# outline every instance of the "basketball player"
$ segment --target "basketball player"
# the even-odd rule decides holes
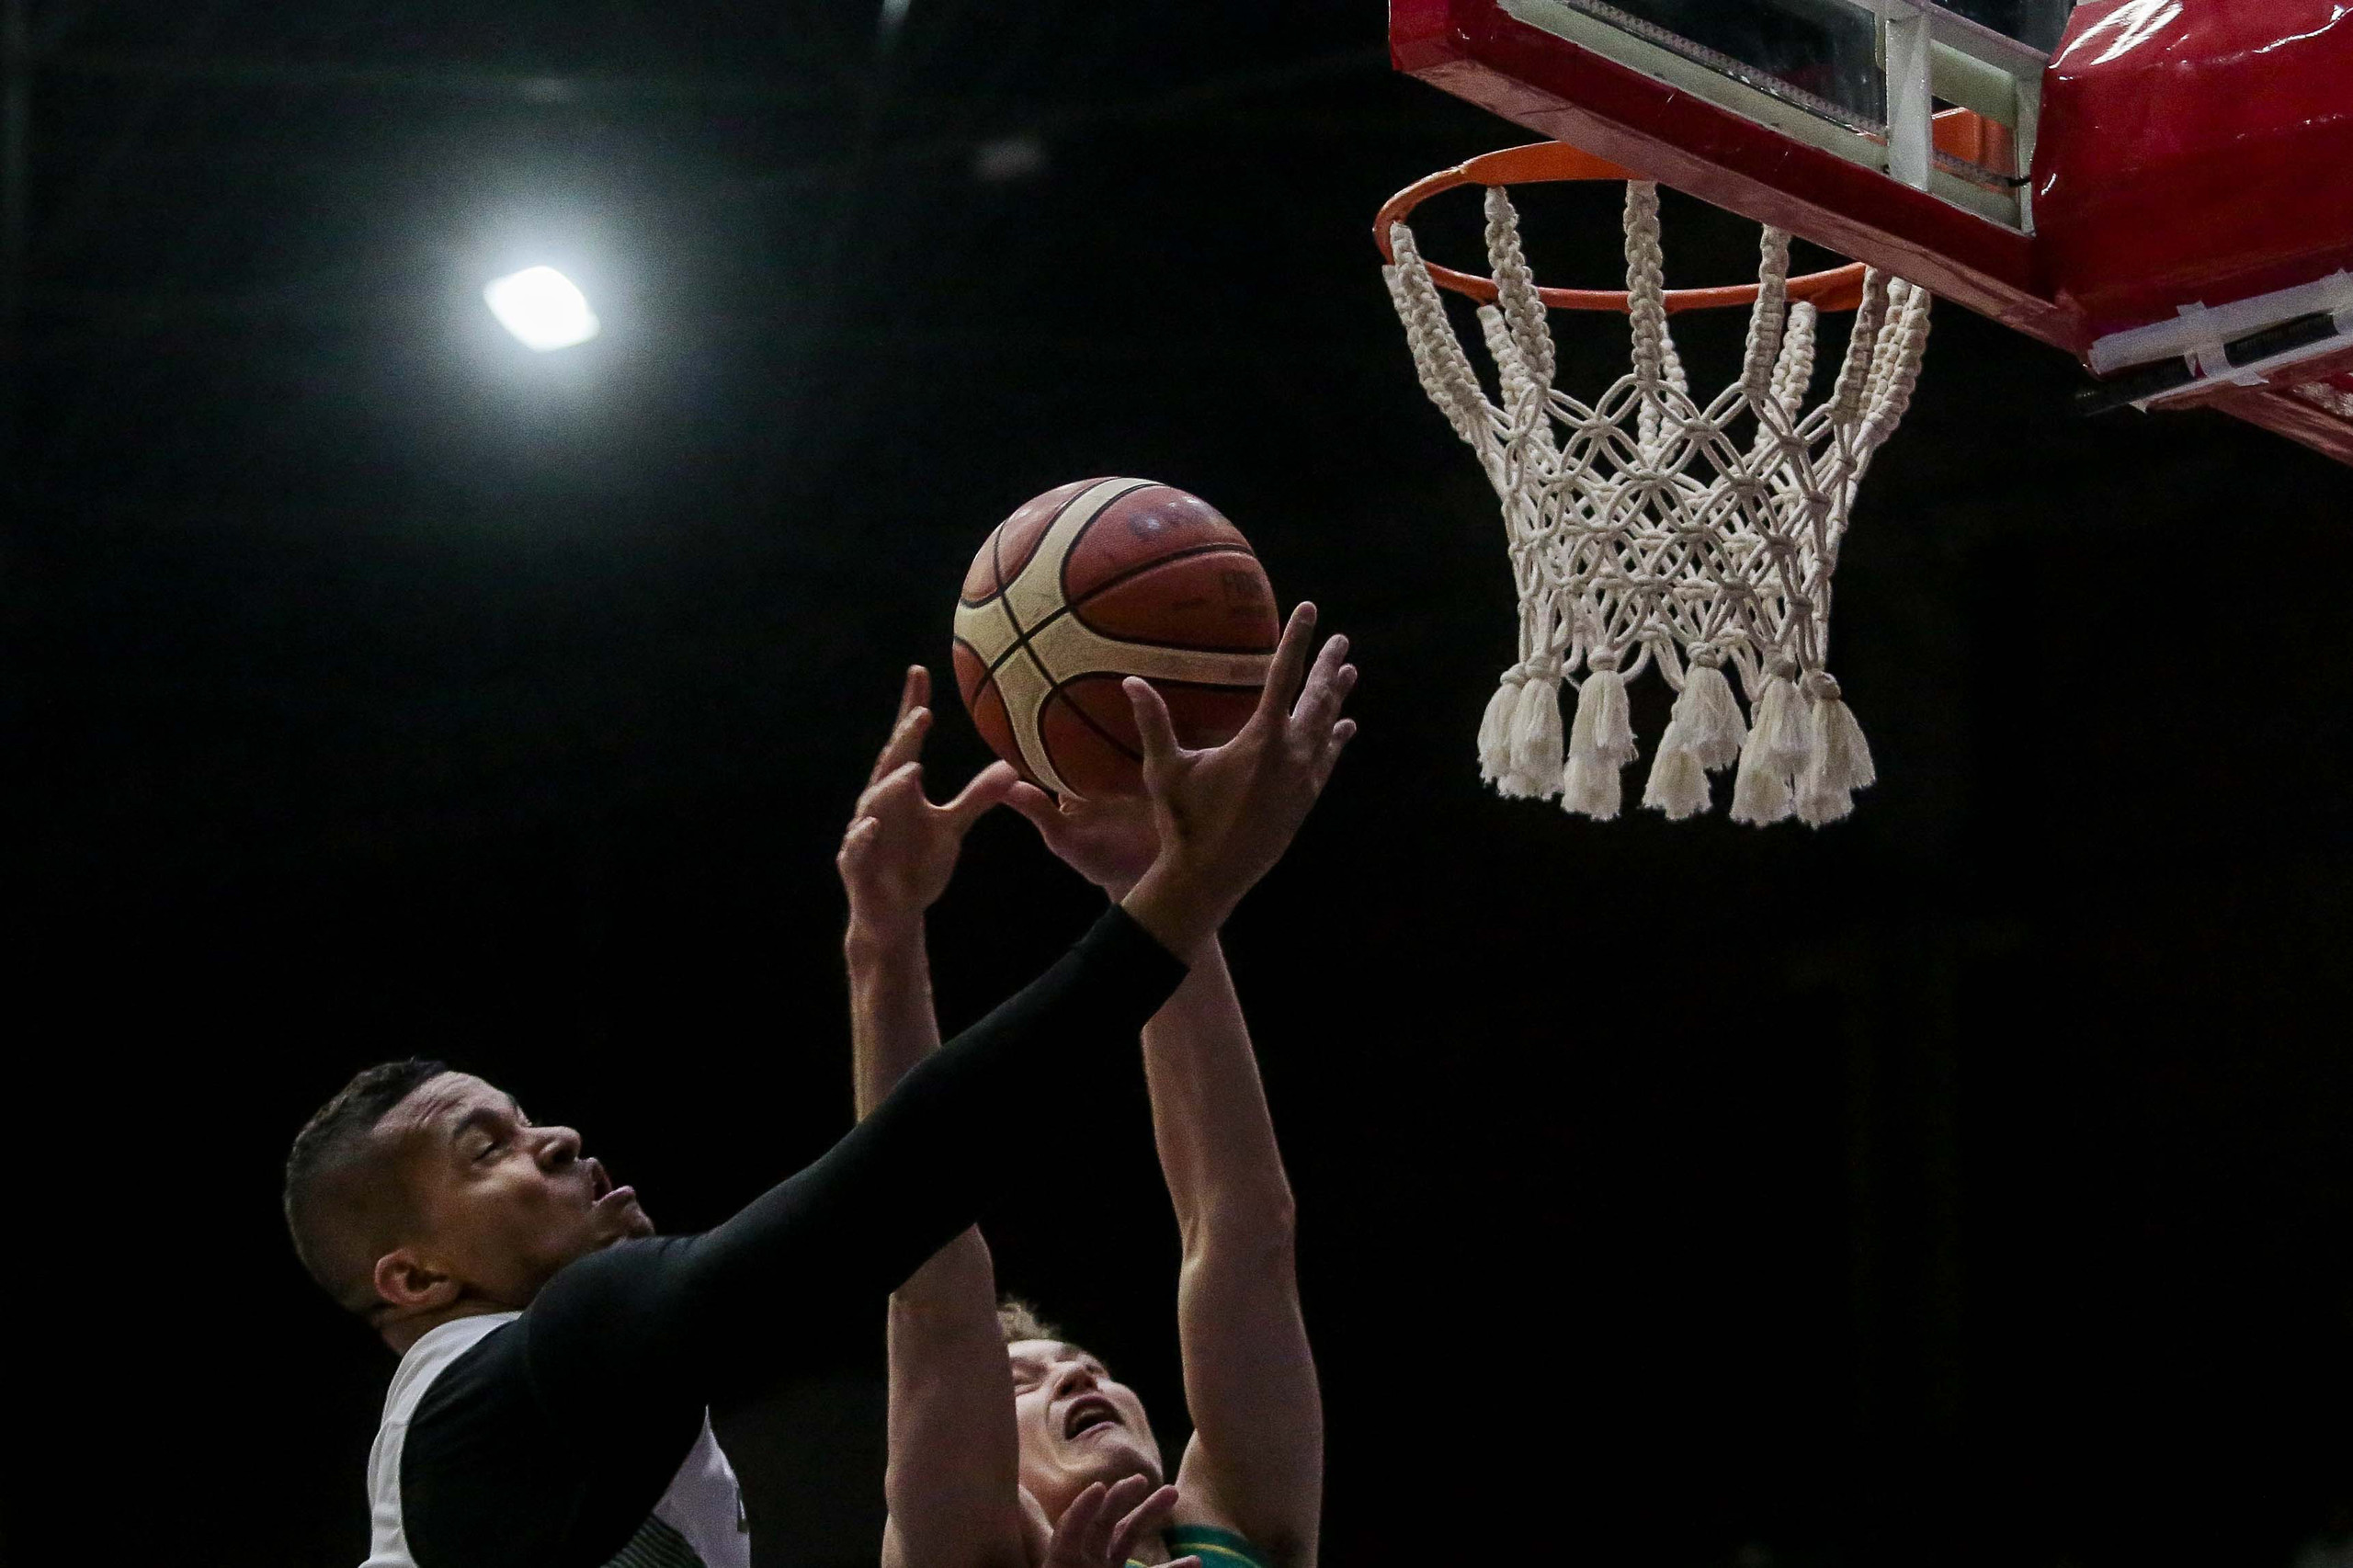
[[[1158,1148],[1184,1243],[1177,1302],[1188,1403],[1196,1428],[1172,1487],[1141,1402],[1095,1358],[1016,1308],[1000,1319],[991,1258],[977,1229],[962,1233],[893,1294],[889,1322],[891,1383],[885,1568],[1116,1568],[1132,1554],[1157,1564],[1179,1550],[1204,1554],[1219,1568],[1313,1568],[1321,1500],[1322,1419],[1317,1383],[1300,1310],[1291,1248],[1292,1207],[1243,1017],[1214,933],[1186,952],[1189,975],[1142,1032]],[[861,1113],[937,1044],[924,944],[924,912],[952,869],[954,837],[927,827],[949,812],[924,801],[915,758],[928,724],[926,676],[910,671],[899,722],[859,804],[841,863],[853,913],[847,940]],[[1119,900],[1151,866],[1166,812],[1141,801],[1056,804],[1034,785],[1016,785],[1008,797],[1061,858]],[[1336,638],[1301,709],[1313,729],[1355,683]],[[1045,1096],[1025,1112],[1084,1151],[1086,1116]],[[1165,729],[1145,770],[1169,767]]]
[[[907,1074],[892,1096],[817,1161],[704,1235],[660,1238],[631,1188],[614,1184],[570,1128],[534,1124],[509,1095],[432,1062],[392,1062],[361,1074],[303,1129],[289,1159],[285,1209],[300,1256],[317,1281],[401,1355],[371,1459],[372,1568],[746,1567],[750,1556],[735,1476],[710,1434],[708,1405],[752,1394],[794,1369],[801,1315],[888,1292],[963,1229],[1008,1177],[999,1130],[1018,1107],[1080,1077],[1076,1069],[1142,1026],[1184,977],[1177,953],[1197,952],[1290,843],[1350,733],[1330,659],[1318,665],[1298,713],[1255,721],[1227,746],[1175,758],[1165,711],[1139,681],[1130,696],[1162,759],[1151,780],[1165,835],[1148,875],[1047,973]],[[1007,771],[993,768],[925,825],[951,845],[1010,785]],[[1313,609],[1303,605],[1284,631],[1269,686],[1294,691],[1306,676]],[[844,846],[852,863],[872,847],[877,828],[859,828]]]

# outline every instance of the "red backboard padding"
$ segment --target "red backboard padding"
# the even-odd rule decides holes
[[[1396,68],[1517,123],[1642,173],[1713,204],[1895,272],[1949,300],[2081,357],[2098,335],[2172,317],[2180,304],[2221,305],[2353,268],[2353,11],[2330,0],[2089,0],[2076,6],[2044,82],[2033,172],[2035,233],[2027,236],[1692,96],[1509,16],[1500,0],[1391,0],[1391,46]],[[2353,424],[2280,387],[2219,387],[2194,397],[2353,463]],[[2335,355],[2290,373],[2301,381],[2343,370]]]
[[[2302,283],[2353,264],[2353,14],[2331,0],[2266,0],[2262,5],[2150,4],[2148,0],[2091,0],[2072,13],[2065,39],[2044,75],[2041,130],[2034,165],[2037,253],[2054,298],[2080,313],[2094,337],[2169,316],[2185,301],[2216,305]]]
[[[2069,319],[2036,287],[2029,238],[1824,150],[1802,143],[1510,17],[1498,0],[1392,0],[1390,45],[1396,68],[1512,121],[1643,173],[1676,189],[1892,271],[2045,341],[2080,351]]]

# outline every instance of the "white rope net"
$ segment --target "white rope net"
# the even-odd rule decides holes
[[[1624,684],[1654,664],[1678,695],[1649,773],[1643,803],[1678,820],[1711,807],[1709,772],[1737,765],[1731,816],[1760,825],[1793,815],[1816,826],[1848,814],[1852,791],[1874,781],[1869,746],[1824,665],[1833,576],[1854,496],[1873,452],[1893,432],[1912,396],[1927,333],[1929,295],[1903,280],[1870,271],[1829,398],[1802,412],[1814,368],[1816,311],[1788,300],[1789,235],[1767,228],[1741,377],[1703,407],[1695,403],[1666,324],[1655,185],[1629,182],[1624,220],[1634,368],[1590,405],[1553,388],[1554,345],[1505,189],[1486,189],[1486,241],[1500,299],[1477,315],[1497,371],[1500,404],[1483,391],[1405,223],[1391,228],[1395,264],[1383,269],[1424,388],[1477,457],[1501,501],[1519,604],[1519,655],[1488,706],[1478,738],[1482,775],[1506,797],[1560,798],[1563,809],[1607,820],[1621,809],[1620,769],[1637,756]],[[1576,687],[1575,715],[1563,734],[1558,687]],[[1736,669],[1751,710],[1745,721],[1723,670]]]

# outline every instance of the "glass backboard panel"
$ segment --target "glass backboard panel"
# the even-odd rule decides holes
[[[1878,64],[1877,18],[1849,0],[1764,0],[1760,3],[1726,4],[1722,0],[1568,0],[1569,5],[1781,100],[1859,131],[1876,131],[1884,120],[1882,76]]]
[[[1494,0],[1501,12],[1636,73],[1786,136],[1873,169],[2010,229],[2030,228],[2026,185],[2045,54],[2034,40],[2059,37],[2069,0],[1913,0],[1909,6],[1862,0]],[[1944,110],[1966,111],[1938,124]]]
[[[2048,53],[2054,51],[2060,42],[2074,0],[1940,0],[1945,8],[2005,36]]]

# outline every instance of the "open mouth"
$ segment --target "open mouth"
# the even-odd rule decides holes
[[[616,1186],[599,1162],[592,1160],[587,1162],[590,1179],[590,1206],[596,1211],[618,1210],[636,1203],[636,1195],[632,1187]]]
[[[1064,1435],[1066,1438],[1074,1438],[1087,1432],[1104,1427],[1117,1427],[1122,1424],[1116,1409],[1108,1400],[1099,1395],[1089,1395],[1074,1402],[1064,1415]]]

